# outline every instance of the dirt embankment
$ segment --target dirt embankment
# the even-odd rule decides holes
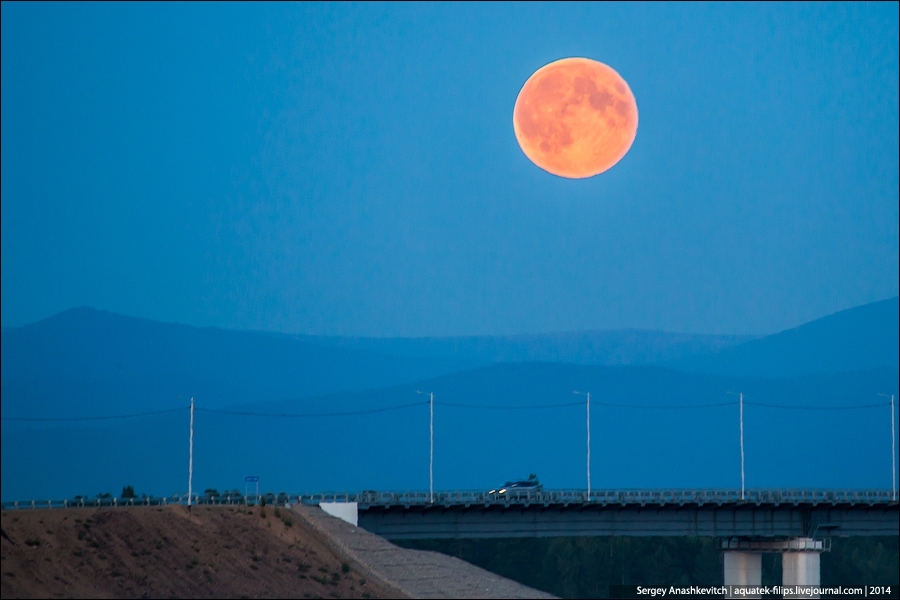
[[[102,509],[27,510],[2,512],[0,588],[3,598],[261,598],[392,598],[404,596],[400,590],[367,578],[290,511],[283,508],[194,506],[192,513],[182,506]]]

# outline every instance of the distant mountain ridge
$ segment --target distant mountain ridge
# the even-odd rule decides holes
[[[501,336],[471,336],[424,338],[381,338],[297,335],[291,337],[301,341],[334,347],[383,352],[401,356],[465,358],[485,363],[534,362],[551,362],[586,365],[642,365],[730,347],[757,338],[749,335],[718,335],[690,334],[634,329],[603,331],[563,332]]]
[[[884,367],[894,369],[898,367],[900,340],[900,306],[898,296],[841,311],[782,332],[735,346],[661,362],[661,365],[688,372],[722,375],[780,377],[790,377],[809,374],[846,372]]]
[[[551,488],[583,485],[585,400],[571,390],[591,391],[594,487],[734,487],[738,465],[736,392],[744,392],[748,485],[755,486],[885,487],[891,479],[889,408],[877,394],[897,391],[897,298],[841,312],[775,335],[724,348],[732,339],[639,332],[529,336],[427,340],[332,339],[329,343],[313,343],[312,338],[166,324],[80,308],[31,325],[2,329],[2,493],[4,499],[71,495],[133,484],[156,494],[184,490],[187,450],[187,396],[197,397],[195,464],[196,488],[240,486],[244,475],[260,474],[266,485],[298,492],[331,489],[420,489],[427,483],[429,410],[421,393],[435,392],[435,482],[440,489],[489,486],[536,471]],[[39,424],[8,421],[9,417],[86,417],[148,412],[171,408],[182,410],[123,420]],[[641,364],[582,365],[575,360],[637,361],[685,351],[692,344],[720,349],[662,362],[665,366]],[[511,360],[529,356],[567,358],[572,362]],[[239,406],[245,413],[209,410]]]
[[[202,398],[207,405],[222,406],[243,402],[269,401],[386,386],[478,366],[476,361],[454,359],[398,357],[376,352],[314,345],[275,334],[226,330],[163,323],[86,308],[69,310],[34,324],[2,330],[2,408],[4,416],[31,416],[41,412],[56,416],[87,416],[136,412],[184,405],[185,399],[178,396]]]
[[[894,298],[846,310],[768,337],[695,335],[633,330],[506,336],[478,336],[451,338],[364,338],[287,335],[168,324],[86,308],[69,310],[29,326],[2,329],[2,409],[4,416],[34,416],[38,411],[60,416],[86,416],[135,412],[183,405],[179,396],[196,396],[210,406],[247,405],[391,386],[496,363],[547,362],[587,365],[638,365],[656,364],[681,371],[719,375],[793,376],[898,366],[898,298]]]
[[[267,402],[389,386],[503,361],[552,360],[577,363],[641,364],[694,351],[718,348],[744,340],[738,336],[696,336],[650,332],[620,332],[537,336],[424,339],[329,338],[207,328],[158,322],[87,308],[72,309],[30,325],[1,330],[3,416],[36,416],[40,412],[64,417],[130,413],[182,405],[185,397],[194,396],[213,406]]]
[[[195,396],[214,406],[271,402],[403,384],[496,363],[543,362],[589,365],[659,365],[682,371],[718,375],[793,376],[898,366],[898,298],[894,298],[846,310],[774,335],[748,341],[749,336],[695,335],[633,330],[489,337],[429,338],[365,338],[302,336],[227,330],[157,322],[86,308],[69,310],[34,324],[2,330],[2,395],[4,416],[35,416],[36,412],[67,416],[136,412],[182,405],[181,396]]]

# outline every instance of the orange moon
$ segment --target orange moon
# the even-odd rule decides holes
[[[539,167],[557,176],[576,179],[591,177],[610,169],[628,152],[635,138],[638,124],[638,113],[635,99],[625,80],[612,68],[600,62],[585,58],[565,58],[551,63],[537,70],[525,83],[516,100],[513,117],[514,131],[519,144],[526,156]]]

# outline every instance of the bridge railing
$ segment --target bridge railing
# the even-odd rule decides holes
[[[406,507],[453,506],[469,506],[473,505],[498,506],[543,504],[548,505],[590,504],[595,505],[713,505],[736,504],[771,505],[793,504],[814,505],[896,504],[891,490],[862,490],[758,489],[746,490],[742,497],[741,490],[639,490],[592,490],[588,496],[587,490],[564,490],[508,491],[502,494],[483,490],[460,490],[435,492],[432,499],[428,491],[385,491],[339,492],[243,495],[238,494],[192,495],[191,504],[216,505],[259,504],[262,500],[277,505],[300,503],[316,505],[322,502],[357,502],[364,508],[402,506]],[[79,497],[61,500],[31,500],[2,502],[2,510],[140,506],[187,505],[187,493],[179,493],[164,497],[123,498],[103,497]]]
[[[30,500],[8,501],[2,503],[1,510],[40,509],[81,508],[151,506],[182,505],[188,505],[188,495],[184,493],[163,497],[146,496],[139,498],[93,497],[84,497],[78,496],[72,499],[52,500]],[[261,494],[248,496],[223,494],[211,496],[195,494],[191,498],[191,504],[216,505],[232,505],[252,503],[257,503],[268,496]],[[300,495],[296,494],[292,497],[294,502],[300,502]]]
[[[589,496],[586,490],[556,490],[510,491],[503,494],[481,490],[459,490],[434,493],[434,504],[447,506],[481,504],[491,505],[506,504],[596,504],[644,505],[689,504],[695,505],[720,504],[879,504],[895,502],[890,490],[825,490],[787,489],[783,490],[746,490],[742,497],[741,490],[592,490]],[[420,491],[402,492],[365,491],[356,493],[328,493],[304,495],[302,501],[311,504],[322,502],[355,502],[370,506],[426,506],[432,503],[429,493]]]
[[[797,489],[773,490],[747,490],[742,494],[740,490],[592,490],[589,495],[586,490],[563,490],[509,491],[503,494],[481,490],[469,490],[434,492],[433,504],[445,506],[529,504],[592,504],[639,505],[770,504],[878,504],[895,502],[891,490],[819,490]],[[311,504],[322,502],[357,502],[366,506],[429,506],[432,502],[428,492],[418,491],[395,492],[365,491],[356,493],[327,493],[303,495],[301,501]]]

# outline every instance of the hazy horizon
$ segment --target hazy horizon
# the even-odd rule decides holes
[[[703,337],[730,337],[751,339],[764,337],[799,327],[809,322],[847,310],[896,298],[898,296],[890,296],[872,302],[839,310],[775,331],[756,334],[723,332],[719,333],[676,331],[630,327],[623,327],[615,329],[591,329],[540,331],[499,334],[477,333],[437,336],[405,336],[385,335],[377,336],[343,335],[259,329],[242,329],[212,325],[199,325],[177,321],[167,321],[146,317],[121,313],[89,306],[82,306],[69,308],[31,322],[17,325],[1,325],[5,330],[37,324],[70,311],[89,310],[108,313],[118,316],[174,325],[184,325],[194,327],[209,327],[223,330],[317,338],[402,339],[424,339],[485,338],[520,338],[562,335],[624,333],[626,332],[649,333]]]

